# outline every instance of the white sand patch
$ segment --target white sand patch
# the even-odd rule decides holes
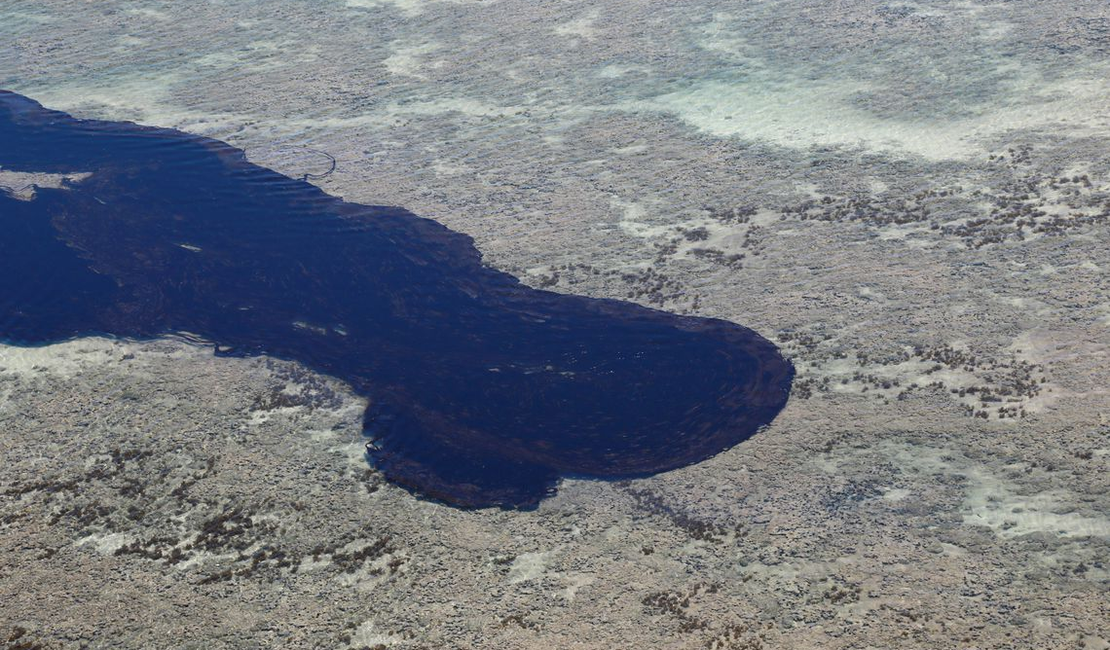
[[[249,515],[249,520],[255,525],[267,523],[271,523],[279,526],[283,520],[281,514],[274,512],[265,512],[263,513],[257,513]]]
[[[224,51],[205,54],[189,62],[190,67],[198,69],[212,68],[241,70],[248,69],[254,74],[268,70],[287,67],[294,63],[305,64],[318,58],[319,49],[315,46],[308,46],[292,41],[257,40],[233,51]]]
[[[79,547],[92,545],[96,551],[104,555],[112,555],[120,548],[132,542],[135,538],[131,535],[119,532],[113,533],[96,533],[86,536],[75,541],[75,545]]]
[[[622,156],[632,156],[645,153],[649,151],[649,146],[645,144],[641,144],[637,145],[632,145],[624,147],[620,147],[611,149],[612,153]]]
[[[882,119],[853,104],[855,96],[873,90],[869,82],[850,79],[808,79],[762,71],[755,65],[733,80],[709,79],[696,82],[686,88],[647,99],[622,103],[618,106],[632,112],[653,111],[669,113],[703,131],[719,136],[768,141],[781,146],[806,149],[823,146],[858,147],[898,154],[916,155],[935,160],[970,157],[986,151],[978,142],[1009,130],[1051,126],[1078,134],[1089,134],[1110,124],[1110,90],[1099,70],[1087,70],[1088,76],[1056,81],[1032,77],[1034,72],[1026,70],[1006,93],[1020,98],[1000,103],[969,117],[933,121]]]
[[[80,182],[91,176],[91,172],[58,174],[48,173],[34,173],[13,171],[0,168],[0,193],[5,193],[19,200],[29,201],[35,199],[36,189],[66,189],[68,184]]]
[[[965,548],[946,542],[940,542],[939,546],[943,555],[947,557],[961,557],[967,555],[967,551]]]
[[[598,77],[606,79],[615,79],[634,72],[644,72],[649,69],[641,66],[618,64],[609,64],[600,68],[597,73]]]
[[[247,419],[248,426],[255,427],[259,427],[276,418],[283,417],[293,417],[298,413],[304,410],[302,406],[288,406],[286,407],[280,407],[264,410],[259,410],[251,411]]]
[[[373,9],[385,7],[393,7],[409,17],[419,16],[432,6],[438,4],[468,4],[493,5],[497,0],[345,0],[345,5],[350,8],[367,9]]]
[[[747,247],[749,237],[767,225],[778,222],[781,218],[780,213],[767,209],[761,209],[746,218],[744,222],[730,223],[709,217],[707,211],[698,211],[696,216],[676,221],[672,213],[668,222],[654,225],[648,222],[653,205],[611,197],[610,206],[622,214],[617,224],[620,229],[631,236],[644,239],[667,239],[674,247],[670,255],[675,258],[685,258],[698,249],[710,249],[724,253],[739,253]]]
[[[29,376],[45,373],[62,378],[71,378],[91,368],[107,364],[118,363],[130,352],[129,344],[104,338],[91,337],[45,346],[25,347],[4,345],[0,344],[0,372]]]
[[[517,556],[510,567],[508,578],[509,584],[515,584],[536,579],[544,575],[548,561],[554,556],[555,551],[524,553]]]
[[[914,224],[902,224],[900,225],[888,225],[878,229],[879,239],[885,241],[901,241],[914,234],[919,233],[926,233],[930,232],[930,228],[926,225]]]
[[[1062,537],[1110,536],[1110,519],[1105,516],[1087,516],[1077,513],[1073,505],[1080,500],[1075,495],[1063,489],[1048,490],[1032,494],[1023,494],[1015,483],[999,477],[981,465],[975,464],[967,458],[943,449],[892,443],[883,445],[889,449],[889,458],[905,469],[911,469],[919,475],[945,474],[965,476],[967,488],[960,506],[963,522],[968,525],[988,526],[1000,537],[1010,538],[1033,533],[1047,533]],[[1021,466],[1010,466],[1017,470]]]
[[[283,121],[284,128],[296,133],[309,129],[351,129],[402,126],[408,124],[415,118],[419,118],[455,114],[478,118],[500,118],[523,117],[530,113],[533,117],[549,114],[540,107],[497,105],[466,97],[441,97],[435,99],[394,102],[375,108],[372,113],[348,117],[314,118]]]
[[[175,565],[177,571],[184,571],[207,564],[228,563],[235,562],[240,556],[240,552],[228,553],[217,553],[193,549],[189,558]],[[241,553],[248,556],[262,548],[262,543],[257,543],[245,549]],[[186,536],[182,537],[183,541],[175,547],[180,547],[194,538],[199,531],[192,531]]]
[[[750,140],[766,140],[782,146],[804,148],[823,145],[882,148],[889,149],[903,147],[934,158],[944,158],[952,155],[951,138],[923,138],[920,126],[877,123],[850,104],[850,96],[868,88],[859,82],[781,85],[748,79],[726,82],[713,80],[700,82],[685,89],[625,105],[630,110],[668,112],[699,129],[718,136],[735,136]]]
[[[359,471],[366,470],[369,466],[366,459],[366,452],[365,441],[360,440],[329,448],[330,452],[341,454],[346,458],[349,467],[354,470]]]
[[[356,133],[404,127],[425,119],[455,116],[493,124],[503,120],[515,124],[539,124],[556,131],[597,110],[588,106],[564,107],[540,104],[502,105],[471,98],[434,93],[381,104],[357,113],[340,115],[330,111],[312,115],[300,114],[277,120],[247,112],[231,114],[216,114],[209,120],[186,110],[176,110],[154,99],[135,98],[137,110],[128,109],[128,100],[116,101],[117,106],[90,105],[76,98],[66,99],[61,95],[49,105],[87,116],[112,119],[129,119],[148,124],[170,126],[194,133],[220,138],[234,145],[243,140],[289,141],[299,145],[311,141],[316,134],[338,131]],[[365,153],[371,157],[392,155],[392,150],[410,147],[411,141],[374,140],[381,150]],[[563,142],[563,135],[547,134],[541,136],[542,142],[558,147]],[[274,162],[263,157],[267,164]],[[134,117],[138,111],[143,117]],[[450,165],[451,169],[462,170]]]
[[[113,49],[118,52],[131,52],[148,45],[149,41],[147,39],[129,34],[125,34],[115,39],[115,46]]]
[[[670,225],[651,225],[645,222],[648,212],[647,207],[640,203],[614,198],[610,198],[610,206],[622,214],[618,223],[619,228],[630,235],[640,238],[650,238],[664,236],[674,228]]]
[[[563,579],[567,586],[559,592],[559,596],[568,602],[572,602],[581,589],[594,583],[595,577],[591,574],[579,573],[565,574]]]
[[[427,75],[421,73],[420,69],[427,64],[427,55],[431,54],[440,49],[440,45],[433,43],[427,43],[419,45],[405,45],[399,41],[392,49],[392,53],[382,62],[391,74],[398,76],[407,76],[422,79],[427,79]]]
[[[988,419],[1015,425],[1020,422],[1019,412],[1023,410],[1030,413],[1042,411],[1056,402],[1062,394],[1057,384],[1047,381],[1042,359],[1016,352],[1023,346],[1017,342],[1006,351],[1013,355],[1010,360],[973,366],[940,364],[931,359],[914,356],[898,363],[862,364],[854,354],[823,360],[819,364],[800,368],[800,379],[817,381],[833,393],[850,394],[863,394],[895,401],[903,391],[921,389],[939,383],[949,398],[975,412],[986,412]],[[888,299],[870,287],[860,286],[857,290],[858,294],[881,304]],[[966,346],[954,341],[949,347],[967,353]],[[1000,407],[1006,411],[1005,418],[1000,414]]]
[[[336,431],[328,429],[310,429],[306,431],[310,440],[314,442],[327,442],[332,441],[339,436]]]
[[[552,29],[556,35],[574,37],[579,37],[588,40],[596,39],[600,33],[595,24],[599,13],[595,10],[579,18],[556,26]]]
[[[148,7],[132,7],[125,10],[125,13],[134,16],[151,19],[163,22],[171,20],[172,17],[169,13]]]
[[[771,585],[779,589],[796,590],[800,583],[816,581],[827,576],[835,574],[842,570],[859,562],[859,557],[853,554],[840,556],[826,561],[809,561],[798,559],[785,560],[771,565],[760,561],[752,561],[736,569],[740,575],[751,574],[759,575]]]
[[[397,636],[387,632],[376,632],[374,621],[367,620],[357,627],[351,637],[350,646],[354,648],[372,648],[380,646],[390,646],[405,641],[403,637]]]
[[[910,490],[902,488],[884,488],[883,491],[882,499],[889,502],[897,502],[902,501],[912,494]]]
[[[1009,349],[1018,359],[1048,368],[1066,366],[1068,361],[1076,355],[1088,355],[1093,354],[1106,355],[1106,350],[1093,350],[1085,346],[1075,347],[1072,337],[1065,333],[1055,333],[1040,329],[1028,330],[1017,337]],[[1066,389],[1053,382],[1025,404],[1025,409],[1030,412],[1039,412],[1050,408],[1066,395]]]
[[[1097,322],[1106,327],[1110,327],[1110,303],[1103,303],[1095,307],[1099,314]]]
[[[1008,538],[1032,533],[1043,532],[1065,537],[1110,536],[1110,519],[1103,517],[1087,517],[1074,512],[1069,504],[1075,501],[1074,496],[1062,490],[1055,490],[1029,495],[1019,494],[1011,483],[979,469],[972,469],[964,474],[972,481],[963,505],[966,511],[963,517],[964,523],[991,527],[1000,537]]]
[[[760,69],[766,67],[758,46],[752,43],[732,26],[738,18],[731,13],[723,12],[714,13],[713,19],[700,30],[700,37],[698,41],[698,46],[709,51],[727,55],[735,62],[749,68]]]
[[[297,568],[297,572],[309,572],[319,570],[327,567],[332,564],[330,556],[321,556],[315,559],[310,555],[305,555],[301,560]]]
[[[0,23],[9,29],[13,28],[17,29],[27,24],[44,25],[56,22],[57,18],[44,11],[35,12],[29,4],[25,4],[18,10],[8,9],[0,12]]]
[[[177,106],[171,97],[171,89],[178,84],[188,82],[185,73],[167,71],[157,75],[135,76],[116,75],[99,77],[93,76],[62,83],[41,83],[17,84],[11,89],[33,98],[44,106],[67,112],[77,117],[114,120],[128,120],[143,124],[175,128],[192,133],[210,135],[224,133],[243,122],[242,116],[189,109]]]
[[[430,167],[437,177],[447,177],[463,175],[472,172],[472,168],[467,165],[458,163],[441,160],[437,159]]]

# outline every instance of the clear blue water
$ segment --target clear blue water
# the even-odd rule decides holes
[[[92,333],[141,338],[186,331],[217,343],[217,354],[278,355],[344,380],[370,399],[365,421],[370,459],[391,480],[421,495],[463,507],[530,507],[553,491],[559,476],[622,477],[649,474],[701,461],[746,439],[774,418],[788,398],[794,370],[771,343],[746,327],[719,320],[678,316],[628,303],[533,290],[504,273],[485,267],[470,238],[400,208],[349,204],[305,183],[249,163],[241,151],[218,141],[130,123],[77,120],[14,93],[0,93],[0,166],[12,172],[93,172],[90,178],[61,189],[40,189],[30,202],[0,193],[0,337],[19,344],[38,344]]]

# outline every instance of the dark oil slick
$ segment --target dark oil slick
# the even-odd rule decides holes
[[[564,295],[528,288],[507,274],[483,266],[470,238],[400,208],[349,204],[310,185],[249,163],[242,152],[224,143],[171,130],[124,123],[77,120],[13,93],[0,92],[0,165],[4,170],[51,173],[92,172],[91,177],[64,189],[40,189],[30,202],[0,192],[0,338],[20,345],[38,344],[91,334],[146,338],[173,332],[191,332],[217,344],[217,354],[282,356],[344,380],[371,400],[365,419],[371,459],[389,479],[421,495],[464,507],[531,507],[553,490],[559,476],[621,477],[649,474],[701,461],[747,438],[775,417],[787,400],[794,370],[771,343],[747,328],[719,320],[679,316],[618,301]]]

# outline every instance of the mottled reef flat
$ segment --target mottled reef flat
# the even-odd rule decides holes
[[[463,512],[421,501],[384,482],[361,461],[359,400],[344,386],[284,361],[220,358],[180,342],[125,343],[94,339],[0,353],[0,448],[7,471],[0,481],[0,635],[42,647],[567,648],[1106,648],[1110,638],[1110,467],[1110,303],[1107,299],[1110,124],[1105,2],[851,3],[810,2],[553,3],[380,0],[170,5],[151,1],[86,5],[46,0],[30,6],[0,5],[0,84],[76,115],[173,127],[231,142],[254,161],[358,203],[400,205],[472,236],[488,263],[541,287],[732,320],[767,334],[799,368],[794,395],[771,429],[709,461],[650,478],[621,482],[568,481],[533,512]]]

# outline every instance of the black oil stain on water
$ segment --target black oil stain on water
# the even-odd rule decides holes
[[[95,334],[141,339],[185,331],[217,343],[217,354],[275,355],[346,381],[372,404],[364,417],[370,460],[392,481],[426,497],[465,507],[532,507],[552,492],[560,476],[611,478],[648,475],[704,460],[746,439],[772,420],[787,401],[794,370],[773,345],[750,329],[720,320],[679,316],[620,301],[565,295],[528,288],[510,275],[485,267],[470,238],[400,208],[349,204],[311,185],[249,163],[243,152],[221,142],[171,130],[125,123],[74,119],[14,93],[0,92],[0,167],[9,171],[93,174],[63,189],[40,189],[31,201],[0,192],[0,339],[27,346]]]

